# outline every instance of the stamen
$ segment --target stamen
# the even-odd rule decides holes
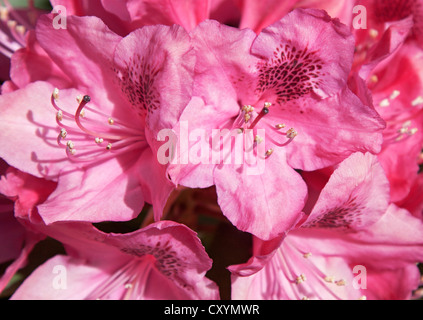
[[[382,100],[379,104],[380,107],[388,107],[390,106],[390,102],[389,99],[385,98],[387,99]]]
[[[5,7],[0,7],[0,20],[4,22],[8,22],[7,21],[9,18],[9,12],[7,8]]]
[[[378,37],[379,33],[378,30],[374,29],[370,29],[369,32],[370,37],[374,39]]]
[[[259,144],[263,141],[263,138],[257,135],[256,134],[254,141],[255,142]]]
[[[69,140],[67,143],[68,144],[66,144],[69,149],[74,149],[74,143],[73,142]]]
[[[288,130],[286,134],[287,138],[292,139],[294,139],[298,134],[296,130],[292,128]]]
[[[392,100],[396,99],[400,94],[400,91],[398,90],[394,90],[390,96],[390,98],[388,99]]]
[[[56,118],[59,122],[63,120],[63,111],[59,110],[56,114]]]
[[[379,81],[379,77],[378,79],[377,75],[373,75],[370,77],[370,81],[373,83],[377,83]]]
[[[111,118],[109,118],[108,121],[109,125],[113,125],[114,124],[114,120]]]
[[[15,30],[17,31],[19,35],[23,36],[25,34],[26,30],[27,29],[23,26],[21,25],[17,25],[19,26],[16,26]]]
[[[308,252],[308,253],[303,254],[303,257],[307,259],[312,256],[312,253]]]
[[[109,142],[108,145],[106,147],[107,150],[111,150],[112,146],[111,142],[110,144]]]
[[[275,126],[277,129],[281,129],[286,127],[286,125],[284,124],[278,124]]]
[[[340,280],[335,281],[335,284],[338,286],[344,286],[346,285],[346,281],[344,279],[340,279]]]
[[[97,144],[101,144],[104,140],[101,138],[97,137],[96,136],[95,141]]]
[[[255,110],[253,109],[255,108],[250,105],[244,105],[241,110],[242,110],[244,117],[244,123],[247,123],[251,118],[251,113]]]
[[[296,278],[295,281],[295,282],[297,285],[302,283],[306,281],[307,280],[305,275],[303,274],[302,274]]]
[[[423,104],[423,97],[421,96],[418,97],[412,101],[411,105],[414,107],[418,106],[419,105]]]
[[[274,151],[273,149],[268,149],[265,154],[265,157],[268,157],[272,155]]]
[[[16,25],[17,27],[17,22],[14,20],[8,20],[6,24],[7,24],[7,26],[10,30],[15,29]]]
[[[56,87],[53,91],[53,95],[52,93],[54,100],[56,100],[56,102],[59,98],[59,89],[57,88]]]
[[[60,132],[61,139],[62,138],[66,138],[67,134],[67,132],[63,127]]]

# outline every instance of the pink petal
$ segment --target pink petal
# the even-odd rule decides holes
[[[41,230],[50,236],[63,242],[70,256],[66,257],[57,256],[40,267],[28,277],[12,298],[17,299],[82,299],[199,299],[218,299],[218,291],[216,285],[204,276],[211,266],[211,262],[195,233],[184,225],[169,221],[155,223],[134,232],[125,234],[106,234],[97,230],[89,224],[79,223],[59,223],[46,226],[39,226]],[[67,289],[63,290],[54,286],[57,276],[54,272],[55,266],[65,270]],[[45,287],[45,290],[33,290],[34,287]]]
[[[273,67],[282,65],[283,59],[288,65],[282,70],[289,71],[289,66],[297,67],[296,72],[306,71],[308,80],[293,81],[281,87],[273,87],[281,81],[276,80],[263,83],[268,90],[283,91],[287,91],[292,86],[295,94],[301,96],[305,93],[298,91],[302,85],[304,90],[310,86],[315,93],[323,98],[334,95],[345,86],[348,75],[351,69],[354,49],[354,39],[348,28],[337,20],[332,20],[325,11],[310,9],[296,9],[287,15],[281,20],[266,28],[258,35],[251,48],[251,53],[269,61],[262,67],[266,70]],[[292,99],[296,96],[291,92],[289,97],[284,95],[280,98]]]
[[[7,212],[0,212],[0,223],[1,229],[0,236],[0,240],[3,245],[0,251],[0,264],[16,258],[19,256],[25,236],[25,231],[23,227],[19,223],[16,219],[13,214],[13,204],[9,203],[11,211]],[[5,204],[10,201],[5,199],[0,199],[0,204],[2,207],[7,205]]]
[[[333,97],[319,101],[308,99],[302,99],[298,105],[288,106],[279,113],[281,118],[285,112],[288,126],[292,126],[298,133],[294,141],[287,146],[288,162],[292,167],[309,171],[319,169],[341,161],[354,152],[367,152],[376,153],[380,152],[382,140],[382,131],[385,127],[385,123],[374,109],[363,104],[350,90],[346,88]]]
[[[321,192],[315,205],[304,226],[309,227],[360,229],[362,229],[374,223],[384,215],[389,203],[389,183],[381,166],[377,160],[377,157],[370,154],[355,153],[341,163],[330,177],[328,182]]]
[[[250,273],[248,264],[237,266],[233,275],[232,299],[301,299],[305,298],[316,299],[358,299],[364,296],[368,299],[408,299],[412,290],[417,288],[419,280],[419,272],[415,262],[422,260],[422,222],[412,216],[406,211],[391,205],[384,216],[374,224],[358,232],[347,233],[331,230],[301,228],[290,232],[279,247],[267,255],[272,257],[255,273]],[[367,280],[364,288],[357,277],[361,274]]]
[[[4,159],[12,166],[38,177],[52,178],[56,176],[61,168],[68,164],[68,159],[63,151],[57,144],[57,135],[60,130],[57,125],[55,118],[55,113],[50,100],[54,87],[46,83],[41,82],[37,82],[28,85],[26,88],[0,96],[0,109],[4,123],[0,132],[0,142],[2,146],[0,152],[0,156]]]
[[[240,230],[249,232],[261,239],[266,240],[279,236],[293,227],[297,222],[305,202],[306,192],[306,185],[299,175],[285,163],[285,155],[275,151],[264,163],[264,171],[258,174],[248,174],[247,169],[237,165],[222,165],[215,168],[214,180],[218,197],[218,202],[225,216]]]
[[[237,103],[248,104],[253,104],[257,99],[256,95],[254,91],[257,80],[254,74],[255,66],[259,59],[249,54],[250,47],[256,36],[252,31],[247,29],[241,30],[220,24],[216,21],[209,20],[202,23],[196,28],[191,33],[196,52],[197,60],[195,68],[195,83],[193,95],[198,96],[204,99],[206,105],[210,104],[215,106],[215,108],[219,108],[219,112],[232,112],[239,111],[240,106]]]
[[[181,1],[155,0],[142,0],[144,1],[126,0],[127,8],[130,15],[133,20],[141,20],[144,25],[162,24],[167,25],[177,24],[183,26],[188,31],[194,28],[200,22],[208,18],[208,2],[200,0],[185,0]]]
[[[355,0],[346,0],[342,1],[334,0],[303,0],[297,3],[296,7],[309,8],[321,9],[327,11],[330,16],[334,18],[339,18],[341,22],[350,27],[353,17],[353,7],[357,4]]]
[[[248,28],[253,29],[256,33],[260,33],[261,30],[266,27],[285,16],[294,6],[300,0],[291,0],[282,2],[273,0],[268,0],[260,2],[252,0],[242,0],[241,3],[241,8],[242,18],[240,24],[240,29]]]
[[[62,71],[40,46],[35,36],[35,32],[31,29],[27,34],[27,42],[25,47],[15,52],[11,59],[11,67],[10,74],[11,78],[16,85],[21,89],[31,82],[40,81],[46,81],[56,87],[64,88],[69,87],[72,83],[68,76]]]
[[[118,84],[133,109],[143,118],[148,111],[147,129],[151,131],[153,136],[162,128],[172,128],[178,120],[183,109],[190,100],[192,92],[192,80],[195,58],[192,50],[190,38],[185,30],[178,26],[169,27],[156,25],[146,27],[136,30],[119,42],[114,55],[114,67],[118,76]]]
[[[298,238],[297,245],[307,237],[313,238],[313,252],[322,255],[329,255],[334,252],[352,261],[360,261],[368,267],[374,268],[382,265],[389,269],[394,269],[398,267],[403,267],[409,264],[414,264],[418,261],[422,260],[422,244],[423,225],[422,221],[412,216],[407,210],[399,208],[391,203],[383,217],[369,227],[358,232],[344,233],[333,230],[315,229],[310,228],[294,232],[302,235]]]
[[[151,149],[146,149],[135,166],[135,171],[137,171],[140,187],[146,202],[153,205],[154,215],[156,221],[160,220],[165,206],[170,195],[175,189],[175,185],[168,180],[166,173],[166,167],[158,162],[157,158]]]
[[[193,188],[205,188],[213,185],[213,173],[216,165],[212,161],[212,150],[210,150],[210,139],[213,135],[213,129],[217,129],[229,119],[237,115],[238,111],[237,107],[230,109],[222,109],[220,104],[215,105],[213,104],[205,105],[204,100],[198,97],[193,97],[185,109],[178,123],[173,129],[173,131],[163,131],[163,140],[168,136],[170,140],[166,144],[162,144],[159,155],[163,155],[161,162],[171,161],[168,168],[168,172],[173,182],[177,185],[179,184]],[[170,153],[170,145],[175,139],[176,149],[174,159],[167,159],[170,157],[165,152],[167,149]],[[193,154],[196,149],[204,158],[198,159],[194,158]],[[204,139],[201,139],[195,135],[196,131],[203,134]]]
[[[185,291],[185,299],[217,299],[217,288],[214,283],[204,277],[205,273],[211,268],[212,262],[205,252],[204,248],[194,232],[185,226],[169,221],[163,221],[148,226],[139,231],[129,234],[117,235],[110,235],[104,243],[118,247],[121,250],[135,257],[147,254],[152,254],[155,258],[158,264],[158,271],[167,276],[180,290]],[[160,282],[160,278],[152,279],[146,285],[151,284],[152,287],[147,287],[146,290],[151,292],[151,298],[160,298],[159,294],[165,294],[165,292],[156,289],[162,287],[156,281]]]
[[[47,224],[57,221],[64,221],[68,220],[97,222],[102,221],[122,221],[129,220],[135,217],[140,213],[144,203],[144,199],[137,175],[137,169],[134,165],[133,159],[121,156],[107,161],[98,163],[96,166],[78,169],[75,168],[68,172],[64,171],[60,175],[57,188],[45,202],[38,207],[40,215]]]
[[[19,271],[18,270],[26,266],[28,257],[33,248],[39,241],[43,239],[43,236],[41,235],[31,233],[27,233],[25,239],[24,245],[20,248],[19,255],[14,258],[16,258],[8,267],[0,278],[0,292],[2,292],[6,287],[15,274]]]
[[[420,281],[420,273],[418,268],[415,265],[411,264],[402,268],[385,270],[371,269],[367,271],[367,287],[372,290],[366,290],[366,297],[370,300],[409,300],[413,291],[417,289]],[[401,279],[397,281],[391,281],[394,279]]]
[[[15,292],[11,298],[13,300],[80,300],[85,298],[90,292],[94,290],[98,283],[105,280],[109,276],[108,272],[93,266],[85,264],[85,260],[59,255],[49,260],[36,269],[20,286]],[[42,286],[43,290],[39,290]]]
[[[36,29],[36,35],[41,47],[46,51],[49,56],[56,64],[72,81],[73,85],[83,92],[81,94],[89,94],[93,100],[102,105],[104,112],[110,111],[112,105],[121,101],[118,91],[114,82],[115,75],[113,70],[112,59],[115,48],[121,37],[112,32],[99,18],[93,17],[83,17],[71,16],[67,17],[67,29],[53,29],[53,15],[44,15],[38,21]],[[109,89],[116,94],[112,95],[108,94]]]
[[[35,222],[38,218],[37,214],[34,215],[36,206],[46,200],[56,187],[56,183],[29,175],[16,169],[11,167],[7,172],[0,182],[0,192],[9,198],[14,200],[14,214],[16,218],[28,219]]]
[[[412,19],[408,18],[401,21],[397,23],[391,25],[386,31],[376,45],[369,50],[366,59],[360,69],[359,74],[363,79],[367,79],[372,70],[379,64],[388,65],[390,60],[395,54],[395,53],[401,46],[404,42],[409,32],[412,27]]]
[[[407,197],[401,201],[397,204],[398,206],[406,209],[414,215],[415,217],[423,219],[423,200],[421,199],[421,195],[423,192],[423,175],[419,174],[415,180]]]

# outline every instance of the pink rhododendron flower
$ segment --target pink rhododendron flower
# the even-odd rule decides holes
[[[34,8],[34,0],[28,0],[28,8],[14,9],[12,1],[0,0],[0,244],[0,297],[15,299],[142,299],[268,299],[421,299],[423,295],[423,198],[423,170],[422,0],[285,0],[51,0],[50,14]]]
[[[407,299],[418,284],[419,272],[415,264],[422,259],[422,222],[412,217],[408,212],[393,205],[389,205],[389,184],[375,155],[355,153],[339,165],[330,176],[326,185],[321,190],[312,188],[312,193],[316,193],[318,197],[311,197],[311,204],[303,222],[284,237],[266,242],[255,240],[255,254],[248,263],[230,267],[233,274],[233,299]],[[306,181],[316,178],[315,173],[306,173]]]
[[[13,295],[11,299],[70,299],[74,300],[89,299],[197,299],[218,299],[219,295],[216,285],[204,276],[212,263],[194,232],[184,225],[169,221],[162,221],[150,225],[132,233],[122,234],[107,234],[99,231],[90,225],[82,223],[57,223],[43,229],[51,236],[61,240],[65,245],[70,255],[62,255],[54,257],[42,265],[30,275]],[[65,283],[55,285],[55,277],[58,273],[53,273],[55,266],[60,266],[66,269],[66,276]]]
[[[359,150],[380,151],[381,135],[384,123],[372,108],[363,104],[348,88],[346,83],[351,66],[354,42],[351,34],[344,25],[329,18],[322,10],[298,10],[292,12],[257,36],[250,29],[239,30],[210,21],[203,23],[192,32],[193,41],[197,51],[193,98],[182,114],[176,132],[180,132],[182,123],[187,122],[189,136],[199,128],[206,130],[208,139],[213,136],[213,130],[230,129],[236,140],[242,140],[246,132],[252,133],[254,155],[257,160],[264,159],[264,170],[254,175],[248,173],[248,165],[221,162],[217,165],[212,158],[185,164],[183,149],[168,171],[174,182],[190,187],[205,187],[215,184],[221,208],[230,221],[241,230],[250,232],[263,239],[269,239],[289,229],[296,223],[306,195],[304,182],[292,168],[313,170],[339,162],[353,152]],[[190,143],[188,151],[201,149],[202,142],[194,139]],[[212,150],[206,154],[214,154],[216,147],[212,142],[205,140]],[[238,151],[233,147],[232,157],[236,158]]]
[[[36,32],[38,41],[49,57],[72,82],[72,88],[57,91],[49,82],[33,82],[24,88],[0,97],[2,118],[5,123],[0,134],[2,147],[0,154],[11,165],[32,175],[58,181],[57,188],[45,203],[39,207],[40,216],[48,223],[58,220],[87,220],[92,221],[117,220],[128,220],[138,215],[145,201],[154,205],[156,218],[160,216],[167,198],[174,186],[165,178],[164,168],[158,163],[152,148],[155,132],[164,127],[172,127],[178,118],[181,109],[190,97],[191,83],[190,66],[193,62],[189,37],[181,27],[152,26],[139,29],[124,38],[113,33],[96,17],[81,18],[72,16],[67,18],[67,29],[61,30],[52,29],[52,15],[39,18]]]

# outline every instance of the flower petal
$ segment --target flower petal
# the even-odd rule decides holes
[[[365,228],[374,223],[384,215],[387,209],[390,200],[389,195],[389,183],[381,166],[377,160],[377,157],[370,154],[355,153],[340,164],[330,177],[328,182],[321,192],[317,201],[311,213],[303,226],[306,227],[329,228],[343,228],[356,230]]]
[[[326,98],[335,94],[345,87],[352,64],[354,49],[354,39],[348,28],[337,20],[332,20],[324,10],[304,9],[297,9],[287,14],[284,18],[263,30],[256,38],[251,49],[251,53],[267,61],[258,69],[263,75],[258,90],[265,92],[271,90],[277,97],[276,101],[269,101],[280,104],[285,101],[296,99],[310,92],[315,92],[320,98]],[[271,77],[265,77],[265,73]]]
[[[219,165],[215,170],[214,178],[219,204],[224,214],[239,230],[249,232],[261,239],[266,240],[279,236],[290,229],[297,223],[306,198],[307,188],[300,175],[288,166],[285,161],[285,155],[275,151],[263,164],[263,172],[258,168],[254,174],[249,174],[247,169],[234,165]]]

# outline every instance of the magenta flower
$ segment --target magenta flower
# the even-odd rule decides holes
[[[252,147],[245,146],[244,150],[253,148],[252,154],[266,169],[254,175],[248,173],[248,165],[217,163],[208,158],[192,163],[183,160],[186,154],[182,150],[168,171],[174,182],[190,187],[206,187],[215,184],[221,208],[228,219],[241,230],[250,232],[263,239],[270,239],[294,226],[304,204],[306,189],[301,177],[292,169],[315,170],[341,161],[354,151],[380,152],[381,134],[384,124],[382,120],[372,108],[365,105],[348,88],[346,83],[351,66],[354,42],[351,33],[338,21],[330,19],[322,10],[298,10],[292,12],[257,36],[250,29],[238,30],[210,21],[203,23],[192,32],[193,41],[197,52],[193,98],[182,114],[176,132],[181,132],[181,126],[187,123],[189,136],[199,128],[207,131],[206,140],[213,136],[213,130],[230,130],[236,140],[242,140],[248,131],[252,136]],[[192,139],[188,149],[192,153],[201,148],[202,141]],[[215,153],[216,146],[211,141],[206,141],[210,146],[209,155]],[[232,150],[232,158],[237,157],[236,150]]]
[[[106,234],[85,223],[59,223],[43,228],[46,233],[64,243],[69,252],[69,256],[57,255],[42,265],[31,274],[13,295],[11,299],[70,299],[74,300],[89,299],[113,300],[120,299],[218,299],[219,295],[216,284],[204,277],[207,270],[211,268],[211,262],[195,233],[186,226],[169,221],[155,223],[134,232],[126,234]],[[56,282],[57,273],[51,272],[58,266],[65,270],[66,277]]]
[[[265,242],[256,239],[254,256],[246,264],[229,267],[233,274],[233,299],[410,299],[411,291],[417,288],[419,281],[419,271],[415,264],[422,259],[422,238],[423,226],[421,221],[411,216],[408,211],[389,204],[389,191],[388,182],[376,157],[368,154],[355,153],[336,168],[323,189],[314,189],[314,181],[323,182],[322,173],[307,173],[306,179],[311,187],[310,201],[305,209],[306,213],[304,220],[298,227],[282,237]]]
[[[172,127],[178,118],[181,109],[190,98],[191,82],[190,72],[193,59],[189,37],[181,27],[152,26],[139,29],[123,39],[109,30],[97,17],[67,17],[67,29],[55,30],[52,26],[52,15],[39,18],[36,32],[38,41],[49,57],[72,82],[72,87],[58,90],[48,82],[34,82],[22,89],[0,96],[2,118],[5,124],[0,133],[2,147],[0,154],[9,164],[32,175],[58,181],[58,186],[46,202],[39,206],[39,212],[45,222],[49,223],[59,220],[86,220],[94,222],[108,220],[128,220],[138,215],[145,202],[153,204],[157,219],[160,215],[167,198],[174,187],[165,176],[164,168],[158,163],[153,149],[155,132],[165,127]]]

